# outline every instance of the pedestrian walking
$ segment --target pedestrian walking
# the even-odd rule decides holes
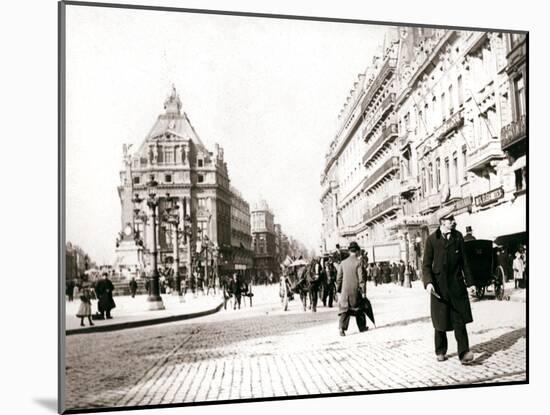
[[[396,263],[395,262],[391,264],[391,279],[392,283],[397,284],[398,282],[398,267]]]
[[[386,284],[391,282],[391,272],[389,263],[383,263],[382,267],[382,271],[383,283],[385,283]]]
[[[136,294],[138,285],[135,279],[135,277],[132,277],[129,283],[130,294],[132,298],[134,298]]]
[[[280,276],[279,289],[279,294],[283,311],[287,311],[288,309],[288,304],[292,295],[290,283],[288,278],[284,274]]]
[[[238,309],[240,309],[241,303],[241,297],[242,287],[241,282],[238,277],[237,273],[233,273],[233,277],[229,285],[229,291],[231,295],[233,298],[233,307],[234,311],[238,305]]]
[[[438,362],[445,361],[448,346],[446,331],[453,331],[457,342],[458,356],[462,364],[472,363],[474,357],[469,348],[469,343],[466,325],[473,321],[468,294],[466,287],[473,285],[472,277],[466,256],[464,254],[464,242],[462,234],[453,228],[454,217],[451,215],[440,218],[440,227],[428,237],[425,245],[422,276],[424,287],[430,294],[431,317],[434,329],[435,352]]]
[[[98,299],[98,309],[101,319],[105,318],[110,319],[112,318],[111,314],[111,310],[116,307],[113,297],[114,286],[109,278],[107,273],[103,273],[103,279],[97,282],[95,288],[96,295]]]
[[[81,319],[80,326],[85,326],[84,322],[84,318],[87,318],[90,326],[94,326],[91,316],[92,313],[91,308],[91,301],[93,296],[93,292],[87,287],[81,290],[80,295],[80,304],[76,316]]]
[[[321,270],[320,264],[314,260],[308,268],[307,273],[309,285],[309,293],[311,308],[313,312],[316,312],[317,304],[320,290],[321,278],[320,274]]]
[[[307,276],[307,271],[306,267],[302,265],[298,268],[297,273],[297,281],[293,289],[294,292],[299,294],[303,307],[303,311],[305,312],[307,308],[307,300],[309,292],[309,282]]]
[[[72,302],[74,298],[74,294],[75,284],[76,286],[74,279],[71,279],[66,282],[66,293],[69,302]]]
[[[341,336],[345,336],[345,331],[348,329],[350,317],[354,314],[359,331],[363,332],[367,330],[365,313],[361,307],[362,297],[360,289],[360,283],[362,280],[362,268],[360,259],[358,258],[360,251],[359,245],[355,242],[351,242],[349,246],[350,255],[340,265],[337,277],[337,290],[340,294],[339,303],[339,332]]]
[[[406,270],[405,265],[403,260],[401,260],[398,267],[398,280],[400,285],[402,286],[404,285],[405,275]]]
[[[374,263],[372,267],[372,269],[371,274],[374,281],[375,286],[377,286],[379,283],[380,285],[380,268],[378,264],[379,263]]]
[[[515,288],[522,287],[524,274],[524,264],[521,253],[518,250],[515,254],[515,258],[513,262],[514,282]]]

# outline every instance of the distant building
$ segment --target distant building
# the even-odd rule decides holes
[[[240,271],[249,274],[253,268],[254,262],[254,254],[252,250],[251,218],[250,207],[248,203],[242,196],[238,190],[231,186],[231,235],[232,255],[231,259],[223,258],[223,262],[220,261],[221,271]]]
[[[262,200],[253,207],[251,211],[251,223],[252,239],[254,254],[254,268],[257,279],[261,280],[265,278],[271,273],[275,276],[279,276],[279,265],[277,261],[276,246],[276,237],[274,223],[274,216],[266,201]]]

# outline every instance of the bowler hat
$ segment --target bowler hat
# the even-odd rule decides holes
[[[440,222],[442,220],[449,220],[453,221],[455,219],[453,214],[451,213],[449,213],[449,214],[441,216],[440,218]]]
[[[358,244],[354,241],[352,241],[349,245],[348,250],[354,252],[360,251],[360,248]]]

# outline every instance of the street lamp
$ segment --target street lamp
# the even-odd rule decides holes
[[[152,277],[152,287],[147,300],[149,304],[149,310],[161,310],[165,309],[160,293],[159,274],[157,262],[157,223],[156,221],[157,215],[156,211],[159,203],[159,201],[156,195],[156,190],[158,183],[152,179],[147,183],[148,193],[147,205],[151,211],[153,230],[152,228],[153,236],[153,248],[151,252],[153,264]],[[139,210],[138,207],[144,199],[140,198],[138,194],[136,194],[133,200],[135,207],[134,211]]]
[[[181,277],[179,271],[180,266],[179,249],[179,245],[182,235],[179,228],[180,222],[180,216],[179,211],[180,207],[178,204],[178,197],[171,197],[168,193],[166,196],[167,201],[166,214],[166,222],[169,224],[174,226],[175,230],[175,265],[176,263],[175,278],[176,289],[180,297],[182,295],[181,288]]]

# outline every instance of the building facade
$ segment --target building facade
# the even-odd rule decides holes
[[[215,152],[210,152],[202,142],[183,109],[180,98],[174,87],[164,103],[164,113],[160,114],[145,139],[134,152],[130,153],[130,146],[125,146],[123,163],[118,190],[121,204],[121,229],[117,245],[115,267],[131,269],[135,266],[147,273],[151,273],[153,238],[152,211],[147,205],[147,198],[152,189],[150,185],[151,181],[158,182],[154,192],[158,199],[156,235],[159,267],[173,268],[179,257],[181,275],[187,275],[191,261],[194,267],[207,267],[213,263],[218,255],[230,257],[232,252],[231,229],[231,196],[228,173],[222,148],[216,144]],[[186,215],[190,219],[189,238],[176,238],[177,233],[181,235]],[[178,216],[180,232],[176,231],[174,224],[170,224],[166,219],[169,212]],[[170,206],[176,199],[178,207]],[[136,196],[142,201],[136,205]]]
[[[254,257],[252,249],[251,216],[249,203],[244,199],[238,190],[231,186],[231,242],[233,254],[229,260],[223,258],[223,271],[248,271],[252,270]]]
[[[349,147],[351,152],[362,152],[361,169],[355,178],[353,172],[356,154],[346,159],[346,148],[339,152],[338,138],[331,143],[322,178],[323,243],[338,237],[342,240],[355,239],[368,252],[370,262],[407,260],[418,267],[426,237],[437,228],[439,217],[451,213],[455,215],[458,229],[464,233],[466,226],[471,226],[477,238],[490,239],[511,251],[526,243],[526,122],[525,97],[526,79],[525,66],[526,40],[524,35],[402,27],[389,30],[382,51],[365,73],[364,91],[357,93],[363,146]],[[340,167],[352,162],[344,169]]]
[[[251,222],[252,240],[254,255],[254,270],[257,280],[262,281],[272,274],[275,276],[279,276],[279,265],[277,261],[276,246],[276,238],[273,213],[265,201],[263,200],[254,205],[251,211]]]

